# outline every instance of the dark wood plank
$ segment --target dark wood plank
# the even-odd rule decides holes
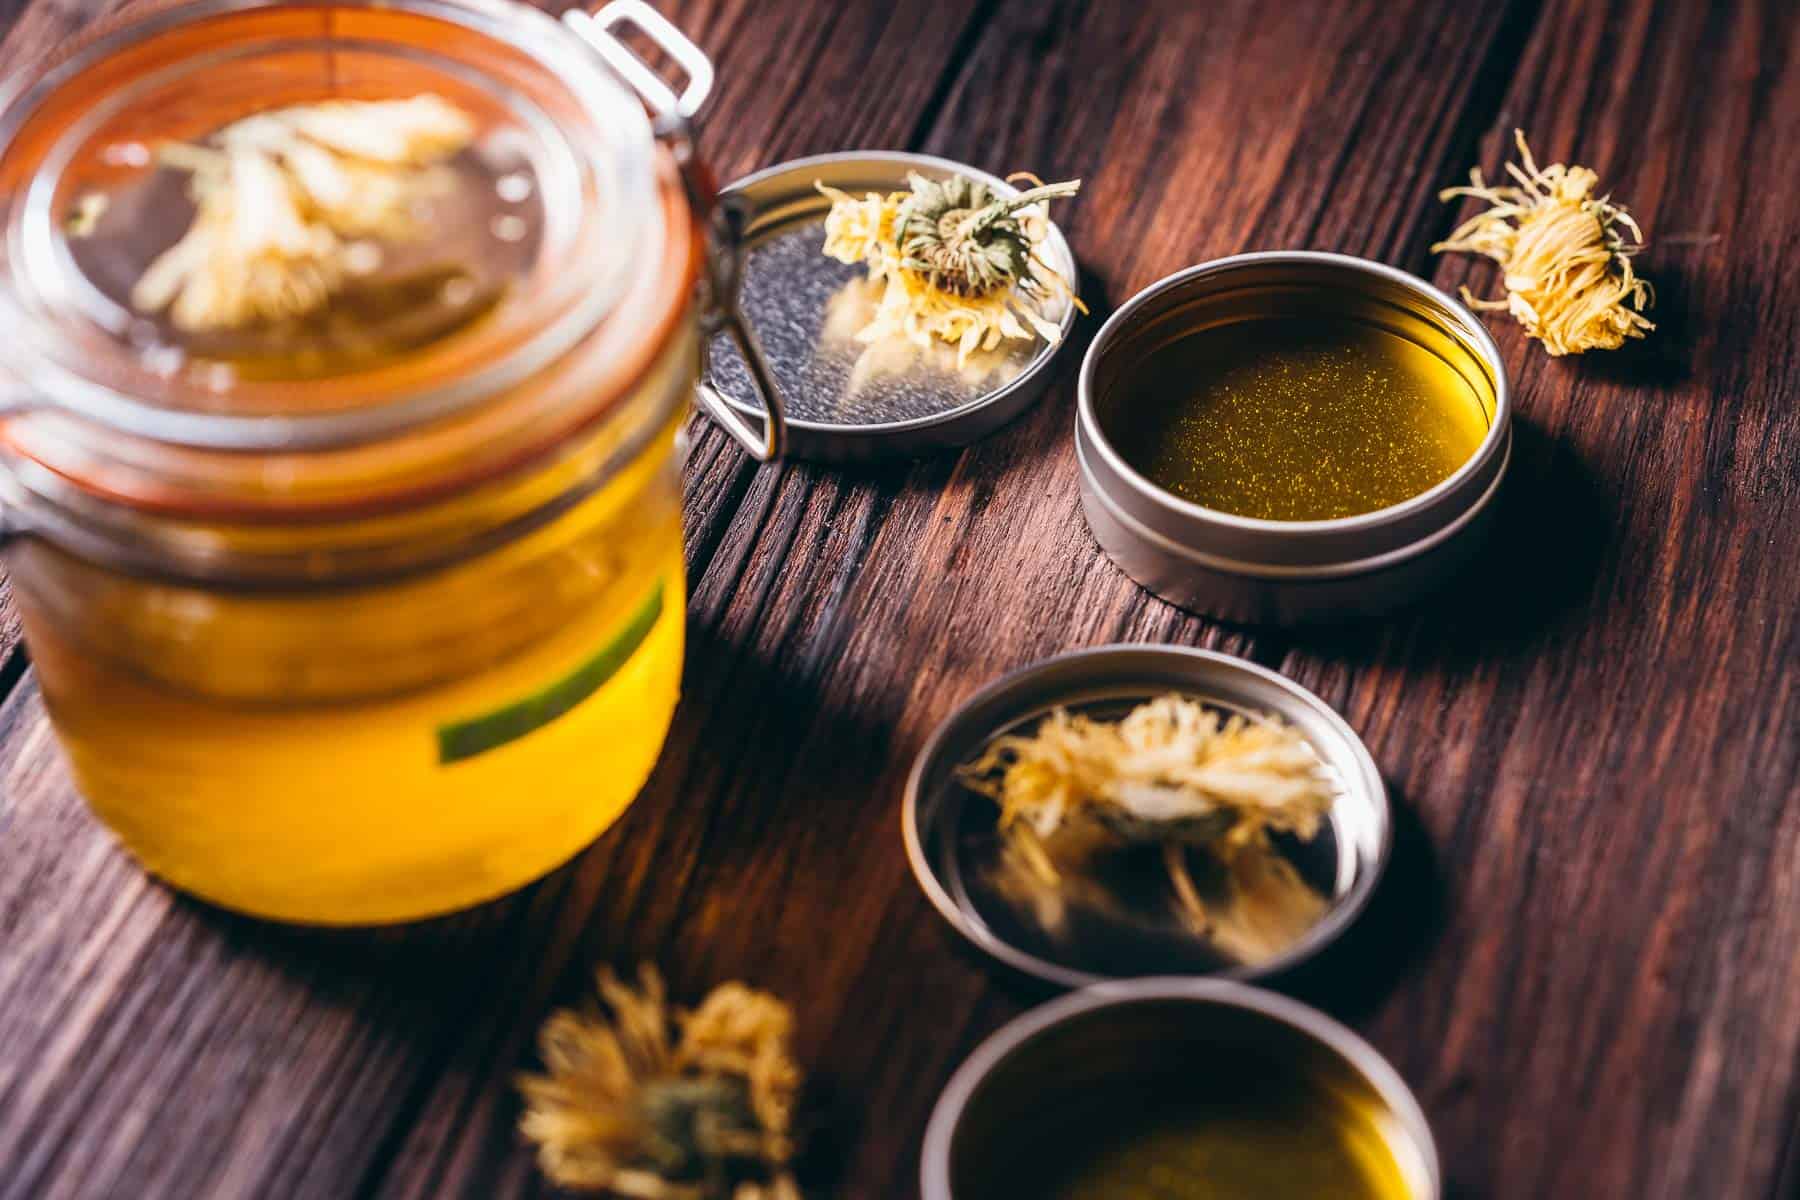
[[[655,953],[693,984],[741,973],[802,996],[809,1016],[801,1047],[847,1115],[828,1195],[909,1195],[923,1120],[946,1076],[969,1047],[1036,996],[1003,980],[955,943],[913,888],[897,843],[898,782],[924,735],[959,699],[1001,670],[1061,649],[1122,638],[1164,638],[1270,655],[1263,638],[1223,631],[1146,599],[1095,552],[1078,512],[1070,439],[1073,366],[1036,412],[961,456],[849,475],[797,465],[757,473],[721,531],[716,434],[701,437],[695,463],[694,669],[665,763],[615,842],[591,905],[581,963]],[[1369,89],[1418,118],[1369,141],[1397,154],[1424,130],[1444,141],[1464,126],[1483,55],[1464,46],[1468,72],[1428,105],[1394,63],[1419,73],[1438,47],[1412,44],[1420,14],[1371,4],[1327,22],[1235,5],[1198,17],[1170,4],[1166,26],[1114,7],[1004,5],[989,18],[921,148],[1048,176],[1086,175],[1088,191],[1066,219],[1101,307],[1179,264],[1246,247],[1275,212],[1324,208],[1323,193],[1288,191],[1283,180],[1304,136],[1347,138],[1357,131],[1335,98],[1336,89]],[[453,1179],[471,1196],[536,1191],[528,1166],[508,1141],[512,1107],[502,1093],[514,1055],[471,1046],[425,1125],[429,1142],[461,1133],[440,1155],[459,1165],[434,1171],[408,1157],[384,1190],[429,1196]],[[1515,13],[1472,11],[1444,42],[1501,42]],[[1319,80],[1301,105],[1282,81]],[[1263,135],[1241,145],[1235,131],[1247,120]]]
[[[1432,612],[1369,634],[1305,641],[1281,666],[1328,698],[1359,728],[1421,829],[1409,886],[1442,913],[1415,966],[1368,1024],[1371,1035],[1422,1092],[1462,1195],[1789,1196],[1800,1178],[1776,1179],[1800,1102],[1800,546],[1800,391],[1794,382],[1800,285],[1794,206],[1768,200],[1792,171],[1773,147],[1800,143],[1800,28],[1791,5],[1551,6],[1480,149],[1490,174],[1509,151],[1514,124],[1527,128],[1541,159],[1586,162],[1646,221],[1653,245],[1640,264],[1660,290],[1655,340],[1612,356],[1552,362],[1504,320],[1492,322],[1505,351],[1521,422],[1504,526],[1488,562]],[[1494,287],[1491,268],[1450,261],[1433,268],[1440,283]],[[1411,243],[1375,232],[1348,247],[1380,254]]]
[[[461,1106],[457,1091],[468,1048],[499,1054],[499,1080],[523,1064],[522,1039],[540,1019],[572,953],[610,853],[511,901],[421,929],[341,937],[260,927],[182,900],[144,879],[85,813],[71,787],[28,675],[0,712],[0,1067],[0,1196],[287,1195],[337,1198],[377,1188],[396,1161],[402,1169],[394,1186],[433,1192],[435,1174],[456,1165],[431,1142],[439,1105]],[[828,147],[837,138],[882,145],[900,139],[929,103],[935,75],[913,69],[911,53],[945,57],[964,26],[964,13],[897,14],[828,3],[788,6],[778,22],[753,5],[737,3],[668,10],[723,60],[784,63],[778,88],[753,70],[726,76],[707,148],[726,166],[755,162],[764,144],[787,154]],[[29,11],[6,45],[9,63],[29,61],[87,18],[81,10],[43,4]],[[482,1112],[500,1111],[501,1148],[511,1151],[512,1094],[482,1075]],[[854,80],[868,99],[853,111],[834,101]],[[669,886],[637,865],[636,886]],[[722,460],[723,476],[752,473]],[[695,455],[723,459],[718,444]]]
[[[1649,216],[1680,198],[1714,242],[1666,243],[1648,262],[1681,320],[1648,358],[1554,366],[1506,335],[1526,423],[1510,521],[1486,573],[1440,613],[1346,639],[1228,632],[1144,598],[1097,555],[1078,516],[1069,433],[1073,364],[1039,410],[965,455],[857,472],[750,467],[712,430],[697,425],[688,499],[692,643],[684,704],[657,776],[624,822],[572,866],[510,901],[428,927],[346,936],[285,931],[222,915],[150,885],[112,849],[70,790],[28,675],[0,713],[0,1196],[500,1196],[543,1192],[515,1135],[511,1086],[544,1010],[575,995],[593,963],[659,959],[683,994],[736,974],[792,995],[802,1007],[801,1050],[833,1112],[811,1177],[818,1195],[910,1196],[919,1134],[935,1093],[966,1050],[1035,996],[956,945],[910,884],[895,830],[900,775],[929,726],[992,674],[1058,649],[1127,637],[1209,644],[1282,664],[1347,712],[1396,784],[1406,816],[1395,882],[1361,940],[1378,957],[1308,993],[1361,1024],[1422,1091],[1460,1194],[1770,1195],[1796,1105],[1796,728],[1794,332],[1793,223],[1777,203],[1781,157],[1755,148],[1795,144],[1794,23],[1777,8],[1538,11],[1534,4],[1185,5],[1159,0],[1139,6],[1007,3],[972,5],[665,6],[720,59],[723,95],[704,142],[726,175],[791,155],[858,144],[914,147],[1089,182],[1066,222],[1100,311],[1178,265],[1238,249],[1305,244],[1372,254],[1458,282],[1467,268],[1431,265],[1424,249],[1449,219],[1430,196],[1515,119],[1581,148]],[[27,57],[78,24],[86,10],[39,0],[6,45]]]

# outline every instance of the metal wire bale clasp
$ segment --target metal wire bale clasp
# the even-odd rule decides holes
[[[739,302],[746,213],[738,198],[722,198],[712,213],[713,251],[709,258],[709,274],[701,320],[701,379],[696,388],[697,402],[720,425],[758,462],[768,462],[782,457],[786,442],[786,421],[778,387],[754,330],[743,320]],[[711,339],[721,334],[730,338],[747,369],[750,380],[765,411],[763,432],[759,435],[713,385]]]
[[[781,458],[786,442],[786,421],[778,387],[754,332],[743,319],[738,297],[747,218],[742,208],[727,198],[714,205],[709,222],[708,266],[701,299],[701,380],[696,389],[697,404],[759,463]],[[698,212],[711,198],[711,186],[698,187],[699,166],[694,162],[689,123],[704,105],[713,85],[714,70],[705,53],[644,0],[613,0],[593,14],[574,9],[562,18],[634,89],[654,115],[657,136],[672,145]],[[730,338],[746,366],[764,413],[763,429],[758,433],[712,384],[710,341],[720,335]],[[687,81],[679,93],[617,36],[628,26],[648,40],[685,74]]]
[[[563,21],[599,53],[651,109],[659,120],[689,121],[702,109],[714,84],[714,67],[701,49],[644,0],[612,0],[593,14],[577,8],[563,14]],[[679,93],[619,38],[617,31],[633,28],[682,70],[688,80]]]

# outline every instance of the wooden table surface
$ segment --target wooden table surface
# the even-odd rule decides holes
[[[546,1192],[517,1136],[513,1086],[546,1010],[578,996],[596,963],[660,962],[682,997],[736,976],[791,996],[801,1013],[798,1049],[830,1118],[806,1173],[815,1196],[909,1197],[926,1115],[953,1068],[983,1038],[1043,995],[963,948],[913,885],[898,837],[901,779],[924,736],[959,700],[1001,672],[1063,649],[1130,639],[1216,647],[1283,671],[1331,702],[1366,739],[1399,804],[1397,854],[1375,906],[1345,945],[1292,987],[1361,1030],[1415,1088],[1437,1134],[1453,1197],[1758,1198],[1800,1195],[1800,172],[1800,18],[1787,2],[1111,3],[694,0],[662,6],[716,58],[721,86],[702,143],[725,177],[804,153],[900,147],[1086,182],[1058,216],[1077,251],[1095,318],[1174,268],[1245,249],[1311,247],[1367,255],[1452,286],[1493,287],[1491,267],[1429,254],[1455,217],[1434,195],[1479,161],[1492,173],[1521,125],[1544,159],[1589,163],[1647,224],[1660,330],[1627,352],[1558,362],[1494,319],[1517,398],[1517,448],[1497,542],[1469,578],[1413,615],[1351,634],[1228,631],[1147,597],[1096,551],[1080,515],[1071,435],[1076,348],[1035,410],[966,453],[848,472],[798,464],[755,469],[717,431],[697,424],[687,492],[691,648],[683,703],[656,776],[624,821],[568,867],[508,900],[425,926],[358,934],[287,930],[213,911],[146,880],[84,812],[56,749],[24,649],[10,646],[0,682],[0,1197],[494,1197]],[[8,0],[4,69],[21,69],[107,7],[97,0]]]

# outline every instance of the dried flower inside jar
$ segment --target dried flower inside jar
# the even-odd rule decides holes
[[[445,186],[434,168],[466,146],[474,134],[473,122],[450,102],[426,93],[401,101],[337,101],[278,109],[246,117],[219,130],[205,144],[167,143],[157,149],[161,164],[187,172],[196,214],[186,234],[150,264],[131,291],[132,306],[147,314],[167,310],[172,324],[187,332],[231,330],[257,322],[305,316],[324,307],[354,277],[370,273],[381,260],[375,240],[413,237],[417,203]]]

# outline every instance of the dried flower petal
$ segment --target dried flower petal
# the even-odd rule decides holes
[[[908,192],[855,196],[817,182],[815,186],[833,202],[827,215],[824,254],[841,262],[866,265],[870,281],[884,288],[872,319],[856,333],[856,340],[870,346],[894,337],[925,348],[942,341],[956,348],[959,368],[977,351],[993,351],[1004,341],[1040,339],[1053,344],[1062,336],[1059,324],[1045,315],[1044,306],[1062,297],[1081,307],[1060,275],[1035,255],[1049,228],[1044,205],[1050,199],[1074,194],[1080,182],[1038,186],[1009,199],[996,196],[983,184],[956,175],[936,182],[913,174]]]
[[[1310,839],[1334,801],[1334,788],[1312,749],[1294,729],[1273,719],[1226,718],[1198,701],[1171,693],[1136,707],[1121,722],[1103,721],[1057,709],[1030,734],[997,737],[979,758],[958,772],[965,784],[999,803],[1001,828],[1024,824],[1042,841],[1057,835],[1068,822],[1092,818],[1120,830],[1142,830],[1149,840],[1162,840],[1175,831],[1185,840],[1245,842],[1262,830],[1277,830]]]
[[[558,1012],[544,1025],[539,1044],[547,1074],[519,1077],[526,1104],[520,1131],[537,1145],[543,1173],[562,1186],[654,1200],[799,1200],[786,1166],[793,1153],[791,1119],[802,1076],[790,1055],[791,1011],[779,999],[732,982],[715,989],[693,1013],[669,1009],[660,976],[646,965],[635,988],[622,984],[608,971],[601,972],[597,986],[612,1014]]]
[[[369,237],[399,239],[415,234],[412,212],[418,201],[443,187],[434,165],[464,147],[475,131],[469,118],[440,97],[425,95],[397,101],[336,101],[257,114],[227,125],[211,138],[218,148],[173,142],[158,149],[163,165],[189,172],[196,216],[186,235],[152,262],[132,290],[132,305],[145,313],[167,309],[175,326],[192,332],[224,329],[306,315],[324,306],[351,276],[371,271]]]
[[[1224,857],[1230,902],[1205,913],[1205,932],[1214,944],[1240,963],[1264,963],[1288,948],[1319,920],[1326,908],[1325,899],[1301,878],[1292,863],[1270,847],[1250,845]]]
[[[1654,302],[1650,284],[1636,276],[1630,259],[1642,246],[1642,232],[1626,209],[1595,193],[1599,177],[1589,168],[1559,164],[1538,168],[1521,131],[1514,131],[1523,166],[1508,163],[1506,169],[1517,185],[1487,185],[1478,167],[1471,171],[1471,185],[1443,190],[1439,198],[1476,197],[1492,205],[1432,247],[1434,252],[1466,252],[1486,255],[1502,265],[1505,300],[1479,300],[1463,287],[1463,299],[1474,308],[1510,311],[1530,336],[1539,339],[1552,357],[1620,347],[1627,338],[1640,338],[1655,326],[1641,313]],[[1633,242],[1626,244],[1622,230],[1630,230]]]
[[[422,94],[409,99],[384,101],[333,101],[279,111],[278,118],[308,139],[343,155],[397,167],[415,166],[447,158],[467,145],[474,135],[473,121],[459,109],[436,95]]]
[[[1289,833],[1307,841],[1314,837],[1336,798],[1333,781],[1308,743],[1293,728],[1271,718],[1225,717],[1198,701],[1172,693],[1138,706],[1119,722],[1099,720],[1057,709],[1028,734],[995,738],[978,758],[958,769],[961,782],[998,803],[1004,865],[1042,889],[1071,889],[1070,896],[1092,903],[1095,890],[1081,878],[1096,855],[1130,844],[1159,843],[1176,904],[1198,931],[1222,932],[1221,947],[1249,962],[1260,952],[1256,949],[1317,914],[1316,896],[1291,872],[1257,860],[1275,857],[1268,834]],[[1227,867],[1227,890],[1233,898],[1224,925],[1213,919],[1188,872],[1187,847],[1206,847]],[[1048,925],[1060,924],[1063,901],[1021,889]]]

